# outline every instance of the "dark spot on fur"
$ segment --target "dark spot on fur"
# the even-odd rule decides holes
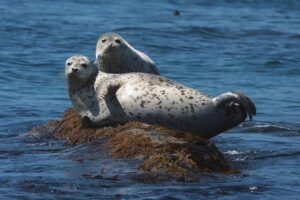
[[[193,99],[195,97],[191,96],[189,97],[187,98],[189,99]]]
[[[140,106],[144,108],[144,106],[146,102],[142,100],[140,104]]]
[[[195,113],[194,105],[193,104],[189,104],[190,106],[191,112],[194,113]]]
[[[170,112],[171,108],[169,108],[165,106],[164,108]]]
[[[179,90],[183,89],[183,87],[179,85],[176,85],[176,88]]]

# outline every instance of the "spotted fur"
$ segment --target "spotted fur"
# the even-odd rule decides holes
[[[151,124],[155,124],[167,127],[198,134],[206,138],[212,137],[239,124],[245,120],[248,114],[250,118],[256,113],[255,107],[249,98],[240,93],[229,92],[214,98],[208,96],[195,89],[189,88],[176,82],[163,77],[151,74],[141,73],[111,74],[103,72],[99,72],[95,82],[95,91],[102,109],[104,110],[101,114],[91,119],[92,124],[98,127],[117,124],[135,120]]]

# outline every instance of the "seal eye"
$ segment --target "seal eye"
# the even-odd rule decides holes
[[[67,65],[68,66],[72,65],[72,62],[68,62]]]
[[[105,43],[106,41],[106,39],[104,39],[103,38],[102,43]]]
[[[88,65],[84,63],[85,64],[81,64],[82,67],[84,68],[88,67]]]
[[[122,42],[118,39],[116,39],[115,42],[119,44]]]

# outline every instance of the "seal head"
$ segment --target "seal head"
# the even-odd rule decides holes
[[[119,35],[115,33],[107,33],[100,36],[97,42],[96,51],[96,57],[97,59],[102,58],[106,58],[123,57],[128,47],[127,42]]]
[[[81,117],[88,116],[98,115],[99,111],[99,107],[97,99],[95,95],[94,86],[95,79],[98,73],[97,67],[85,56],[77,55],[79,56],[73,56],[67,59],[65,66],[65,75],[67,80],[69,96],[72,102],[73,106],[77,112]]]
[[[87,57],[79,55],[78,55],[70,57],[66,60],[65,67],[65,75],[68,82],[69,93],[80,88],[90,80],[90,78],[97,75],[97,69],[95,66]]]
[[[98,66],[99,70],[104,72],[111,73],[118,73],[139,72],[150,73],[159,75],[159,72],[153,60],[144,53],[133,48],[124,38],[119,35],[115,33],[105,33],[99,37],[97,42],[96,49],[96,60],[95,64]]]

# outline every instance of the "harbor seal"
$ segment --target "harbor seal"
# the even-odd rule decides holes
[[[95,92],[94,91],[94,83],[98,72],[97,68],[88,58],[84,56],[79,55],[77,56],[73,56],[67,59],[65,66],[65,76],[67,80],[68,89],[68,93],[74,108],[81,117],[86,116],[92,117],[99,114],[99,107]]]
[[[246,96],[240,93],[234,92],[228,92],[215,97],[208,96],[197,90],[185,86],[169,79],[156,75],[144,73],[111,74],[99,71],[94,86],[99,105],[99,116],[85,117],[85,121],[87,121],[94,126],[100,127],[125,123],[129,121],[137,121],[150,124],[154,124],[199,135],[205,138],[210,138],[239,124],[245,120],[248,115],[251,120],[256,113],[256,109],[254,103]]]
[[[154,74],[158,75],[160,74],[153,60],[144,53],[137,50],[128,43],[124,38],[119,35],[115,33],[105,33],[99,37],[97,42],[96,49],[96,59],[95,63],[98,67],[99,70],[104,72],[111,73],[120,73],[137,72],[141,72]]]

